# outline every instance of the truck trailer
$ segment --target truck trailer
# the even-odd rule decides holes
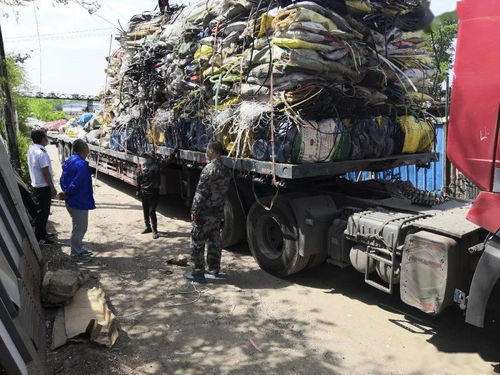
[[[434,152],[408,153],[372,158],[306,163],[278,162],[274,156],[269,160],[259,160],[242,155],[224,157],[224,162],[234,176],[225,204],[224,213],[223,243],[226,248],[246,240],[253,256],[262,270],[279,277],[286,277],[326,262],[334,268],[352,267],[361,274],[359,279],[383,293],[399,294],[403,302],[433,316],[456,303],[465,310],[467,323],[483,327],[488,307],[500,308],[494,289],[500,275],[500,257],[498,189],[499,152],[498,121],[498,81],[495,72],[495,47],[498,43],[498,24],[500,8],[493,0],[475,2],[464,0],[459,5],[460,27],[457,52],[457,63],[448,140],[448,153],[454,164],[484,191],[474,203],[416,189],[408,183],[396,180],[351,181],[343,177],[350,172],[379,172],[406,165],[425,166],[439,158]],[[197,81],[204,77],[193,73],[194,66],[167,56],[187,53],[190,48],[201,61],[204,53],[216,53],[207,46],[218,41],[210,35],[210,29],[190,29],[190,40],[185,40],[182,48],[172,47],[167,38],[165,43],[149,48],[144,56],[154,82],[174,80],[161,90],[148,91],[138,64],[130,57],[128,71],[117,66],[114,70],[131,75],[126,84],[132,91],[139,84],[136,94],[121,97],[125,76],[115,82],[120,97],[106,95],[105,103],[117,102],[117,126],[136,117],[125,102],[152,113],[151,104],[141,106],[147,94],[156,99],[159,92],[179,92],[178,72],[183,73],[188,87],[196,88],[194,96],[203,94]],[[278,29],[284,25],[280,17],[311,17],[322,20],[325,36],[330,31],[344,38],[342,47],[361,36],[335,12],[343,9],[328,10],[310,2],[300,2],[282,13],[255,15],[265,36],[276,17]],[[195,141],[192,148],[182,147],[176,161],[167,169],[167,193],[179,195],[188,207],[192,200],[201,169],[207,161]],[[90,145],[89,163],[92,168],[131,184],[136,185],[136,167],[145,159],[131,152]],[[135,17],[131,34],[148,42],[147,35],[173,35],[178,14],[171,14],[173,21],[161,27],[162,19],[149,16]],[[201,23],[212,18],[215,34],[220,31],[217,14],[200,5],[198,13],[190,9],[185,19]],[[71,154],[73,138],[65,135],[50,133],[49,137],[57,146],[61,162]],[[423,23],[428,19],[425,6],[419,4],[417,10],[397,19],[400,28],[410,28],[408,22],[418,14]],[[165,157],[173,153],[172,144],[158,145],[154,143],[146,146],[147,151]],[[371,9],[358,8],[360,2],[334,2],[348,6],[354,18]],[[216,88],[215,103],[217,108],[222,80],[231,75],[220,75],[209,83]],[[343,76],[334,75],[328,79],[359,82],[352,72],[342,68]],[[236,22],[226,38],[238,41],[238,33],[246,23]],[[139,56],[144,44],[133,39],[123,42]],[[195,102],[184,102],[182,95],[174,99],[175,114]],[[477,88],[481,81],[490,92],[487,101]],[[365,30],[379,27],[378,18],[364,17],[371,22]],[[476,43],[471,35],[492,39],[488,43]],[[226,83],[226,103],[233,104],[230,87]],[[479,81],[482,65],[490,74]],[[387,63],[382,54],[369,50],[383,63]],[[206,75],[216,74],[213,66],[205,70]],[[332,18],[341,26],[341,33],[331,23]],[[141,23],[145,19],[156,20],[154,25]],[[482,59],[470,58],[471,50]],[[251,37],[259,30],[254,24]],[[250,62],[255,48],[250,47]],[[290,35],[288,29],[278,35]],[[359,25],[352,17],[351,25]],[[319,96],[326,93],[312,90]],[[346,113],[354,107],[345,106]],[[177,63],[176,70],[168,70]],[[276,43],[285,43],[279,37]],[[114,57],[124,56],[122,51]],[[322,12],[319,18],[314,11]]]
[[[228,247],[246,240],[255,259],[263,270],[279,277],[285,277],[319,265],[325,262],[340,268],[351,266],[361,273],[366,283],[385,293],[394,294],[399,288],[402,301],[429,314],[437,314],[454,302],[455,289],[466,290],[473,276],[473,264],[477,262],[478,253],[472,253],[468,250],[484,241],[487,233],[465,219],[470,202],[443,199],[426,196],[422,199],[420,192],[404,183],[378,180],[352,182],[342,177],[348,172],[383,171],[402,166],[414,164],[424,166],[438,159],[436,152],[419,154],[399,155],[384,158],[325,163],[294,165],[224,157],[224,164],[233,171],[233,182],[225,203],[224,212],[223,245]],[[178,194],[188,207],[192,201],[201,169],[207,161],[204,153],[182,149],[176,160],[167,170],[166,194]],[[89,165],[97,171],[135,186],[137,165],[145,161],[143,157],[90,145]],[[57,145],[60,162],[64,161],[71,153],[75,138],[55,133],[48,133],[51,142]],[[157,153],[165,157],[175,150],[158,146]]]

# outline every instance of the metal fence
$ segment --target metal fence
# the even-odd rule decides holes
[[[29,221],[4,144],[0,141],[0,373],[29,375],[27,374],[46,374],[45,357],[45,328],[40,296],[41,278],[41,264],[42,256]]]
[[[445,191],[447,194],[459,199],[473,200],[479,195],[480,189],[476,186],[459,171],[453,166],[450,166],[450,171],[448,179],[447,187]]]
[[[446,124],[436,124],[436,135],[435,152],[439,153],[439,161],[431,163],[427,166],[423,167],[414,165],[400,167],[389,171],[375,173],[371,172],[353,172],[346,175],[349,180],[356,181],[362,181],[375,178],[378,179],[388,179],[399,178],[404,181],[409,181],[416,187],[422,190],[438,192],[443,192],[451,196],[461,199],[475,199],[479,193],[479,189],[472,184],[472,183],[447,161],[446,154]],[[447,179],[446,174],[447,168],[450,169]]]

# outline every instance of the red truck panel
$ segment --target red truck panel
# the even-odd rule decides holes
[[[494,165],[497,143],[497,128],[500,103],[500,0],[464,0],[458,3],[459,27],[457,49],[448,138],[448,156],[456,167],[460,170],[482,190],[492,191],[494,172]]]
[[[493,233],[500,229],[500,181],[500,135],[498,126],[499,122],[500,96],[500,0],[463,0],[457,4],[459,26],[450,118],[450,123],[448,131],[447,148],[448,157],[457,168],[483,191],[476,200],[468,216],[469,220]]]
[[[500,229],[500,194],[485,192],[481,192],[475,201],[467,216],[467,219],[492,233],[497,233]]]

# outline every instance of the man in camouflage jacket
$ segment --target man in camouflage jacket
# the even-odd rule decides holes
[[[229,170],[223,165],[223,161],[220,157],[223,151],[223,145],[219,142],[210,142],[207,148],[207,157],[210,161],[203,169],[198,183],[193,202],[191,212],[191,218],[193,224],[191,242],[191,259],[193,267],[192,274],[186,275],[187,280],[198,282],[205,282],[205,262],[204,258],[205,248],[205,242],[207,245],[207,261],[208,269],[207,274],[213,277],[217,277],[220,270],[221,254],[221,233],[224,216],[224,208],[225,196],[229,188],[231,179]]]

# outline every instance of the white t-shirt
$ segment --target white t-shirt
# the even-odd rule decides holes
[[[51,176],[53,179],[53,173],[51,165],[51,161],[49,156],[46,150],[43,146],[38,144],[33,144],[30,148],[28,152],[28,158],[29,172],[31,180],[32,186],[36,188],[45,187],[49,186],[46,181],[42,173],[42,168],[48,167]]]

